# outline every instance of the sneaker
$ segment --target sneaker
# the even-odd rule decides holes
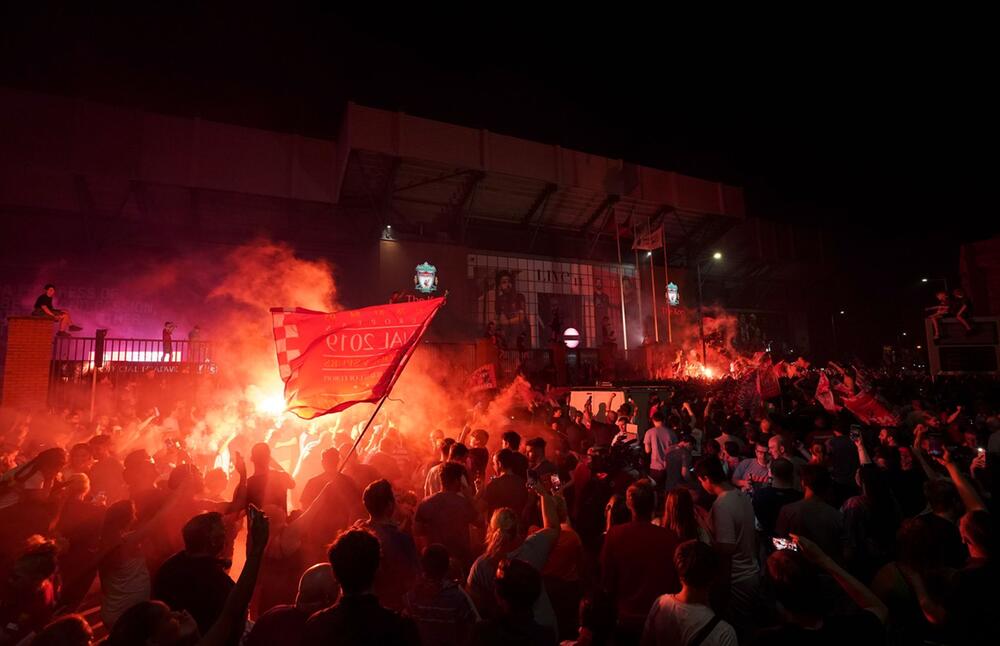
[[[69,330],[73,332],[78,332],[84,329],[80,326],[76,325],[71,325],[70,327],[69,325]]]

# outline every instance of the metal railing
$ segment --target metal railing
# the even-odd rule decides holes
[[[175,340],[166,347],[162,339],[130,339],[82,337],[58,337],[54,338],[50,367],[49,392],[49,406],[83,408],[89,406],[97,380],[109,381],[112,388],[124,380],[132,379],[144,373],[154,372],[168,377],[172,375],[214,375],[217,370],[213,357],[213,344],[209,341]]]
[[[173,340],[167,348],[163,341],[158,339],[130,339],[104,338],[101,364],[135,363],[140,364],[171,363],[188,363],[202,364],[212,361],[212,344],[208,341]],[[68,337],[54,337],[52,360],[63,362],[80,362],[94,364],[99,339],[94,338]]]

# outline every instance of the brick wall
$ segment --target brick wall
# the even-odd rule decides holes
[[[8,320],[6,356],[4,366],[2,406],[7,407],[36,410],[47,408],[49,375],[55,325],[52,321],[33,317],[11,316]]]

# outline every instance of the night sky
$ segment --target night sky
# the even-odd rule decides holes
[[[60,10],[36,10],[30,15],[4,13],[0,46],[0,84],[269,129],[333,138],[346,100],[578,149],[744,186],[751,215],[778,220],[804,220],[835,228],[844,305],[885,327],[906,325],[916,333],[920,320],[905,320],[892,302],[900,296],[914,312],[927,290],[918,286],[921,275],[957,277],[959,243],[994,236],[1000,229],[990,189],[996,169],[995,39],[977,33],[973,16],[955,24],[937,15],[921,26],[865,15],[838,26],[833,19],[785,15],[765,29],[735,19],[736,29],[718,18],[694,24],[613,4],[582,20],[578,9],[553,15],[506,5],[487,16],[474,15],[467,7],[444,13],[382,7],[378,14],[350,16],[285,9],[270,14],[248,13],[242,4],[207,10],[178,9],[170,14],[82,17]],[[786,21],[799,21],[797,28],[779,28]]]

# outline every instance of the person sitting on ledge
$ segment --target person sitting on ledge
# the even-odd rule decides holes
[[[36,299],[32,313],[32,316],[49,318],[59,323],[59,330],[56,335],[63,336],[69,336],[69,332],[77,332],[83,329],[79,326],[73,324],[69,311],[55,308],[52,300],[55,293],[55,286],[52,284],[46,284],[42,294]]]

